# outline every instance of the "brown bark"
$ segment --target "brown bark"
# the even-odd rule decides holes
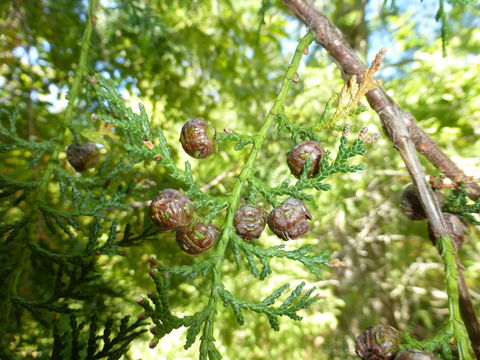
[[[459,303],[460,308],[461,316],[464,321],[472,346],[476,359],[480,359],[480,327],[470,295],[469,290],[465,281],[463,273],[463,269],[457,257],[457,262],[459,266],[458,277]]]
[[[416,123],[413,115],[402,109],[380,87],[365,94],[370,105],[378,114],[385,132],[393,142],[394,146],[399,152],[418,190],[421,203],[424,208],[433,233],[437,238],[449,235],[441,213],[440,208],[433,195],[431,188],[426,184],[424,171],[417,156],[416,150],[423,155],[436,167],[455,182],[466,181],[470,197],[474,199],[480,197],[480,186],[466,178],[463,172]],[[328,18],[316,9],[308,0],[282,0],[302,22],[306,24],[317,37],[316,41],[323,46],[345,74],[354,75],[361,80],[367,67],[345,40],[340,30],[331,23]],[[460,300],[461,314],[466,326],[477,359],[480,359],[480,329],[463,275],[463,271],[459,260],[459,274],[458,285]]]

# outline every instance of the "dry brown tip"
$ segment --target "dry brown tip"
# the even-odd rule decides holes
[[[366,139],[366,137],[368,132],[368,128],[367,127],[363,127],[360,132],[358,136],[360,140],[365,141]]]
[[[146,147],[151,150],[155,147],[154,146],[153,141],[152,143],[149,139],[148,141],[145,141],[143,142]]]
[[[346,124],[344,127],[343,132],[342,130],[342,135],[343,137],[347,137],[350,133],[351,129],[351,125],[350,124]]]
[[[343,262],[338,259],[333,259],[328,263],[333,267],[344,267],[346,266],[345,262]]]

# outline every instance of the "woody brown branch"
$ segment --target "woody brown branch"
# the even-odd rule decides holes
[[[422,205],[436,238],[448,235],[439,206],[433,196],[432,189],[425,183],[425,174],[417,156],[416,151],[422,154],[436,167],[454,182],[465,181],[470,197],[474,199],[480,197],[480,187],[475,182],[470,182],[463,172],[416,123],[413,115],[402,109],[390,98],[382,88],[378,88],[365,94],[369,103],[379,116],[385,132],[389,137],[402,157],[414,183],[417,187]],[[307,0],[282,0],[288,6],[302,22],[306,24],[317,37],[317,42],[321,44],[336,62],[343,73],[351,76],[355,75],[360,82],[366,70],[366,66],[346,41],[340,30],[335,26]],[[464,280],[462,268],[457,256],[459,267],[458,291],[459,290],[461,314],[466,326],[477,359],[480,359],[479,323],[475,315],[469,293]]]
[[[455,183],[462,181],[466,183],[467,190],[471,199],[477,199],[480,195],[480,186],[469,178],[463,172],[438,146],[417,124],[413,115],[402,109],[394,102],[389,97],[382,88],[369,92],[366,96],[370,104],[379,115],[384,124],[384,117],[378,112],[388,105],[397,113],[396,117],[398,121],[402,121],[407,128],[411,140],[414,144],[417,151],[423,155],[438,169]],[[323,46],[337,63],[342,71],[348,75],[355,75],[360,82],[367,67],[347,42],[340,30],[331,23],[328,18],[318,11],[309,1],[301,0],[282,0],[295,14],[300,20],[310,27],[317,37],[317,42]]]
[[[480,327],[470,295],[463,273],[460,262],[457,255],[457,262],[459,266],[458,277],[459,301],[461,316],[464,321],[472,346],[476,359],[480,359]]]

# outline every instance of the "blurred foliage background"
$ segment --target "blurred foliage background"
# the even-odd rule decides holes
[[[273,332],[265,319],[247,314],[245,326],[239,328],[229,310],[219,311],[216,336],[224,359],[354,359],[353,338],[366,326],[383,321],[403,330],[409,328],[420,338],[429,336],[440,327],[447,313],[442,266],[436,251],[428,239],[425,222],[411,222],[399,212],[398,199],[409,178],[401,160],[385,136],[362,159],[368,167],[364,172],[331,178],[332,191],[317,193],[309,207],[315,220],[308,236],[289,245],[312,244],[344,262],[344,267],[334,268],[319,280],[294,263],[275,262],[274,276],[262,283],[229,260],[224,265],[224,280],[231,292],[254,299],[285,282],[308,281],[326,298],[304,313],[303,322],[281,321],[281,332]],[[259,128],[277,92],[298,39],[306,31],[278,1],[180,0],[101,0],[96,12],[97,19],[88,60],[89,74],[97,72],[115,81],[125,99],[135,108],[143,103],[153,122],[161,125],[179,165],[188,159],[177,143],[183,121],[200,116],[214,124],[218,132],[227,127],[249,135]],[[418,119],[421,125],[469,175],[480,175],[480,6],[447,6],[449,29],[448,55],[442,58],[440,24],[435,21],[437,1],[340,0],[315,2],[345,34],[351,44],[366,61],[383,46],[389,50],[379,77],[391,96]],[[67,103],[66,97],[76,69],[86,17],[85,0],[5,0],[0,2],[0,106],[7,111],[16,110],[19,135],[32,141],[44,141],[54,137]],[[146,258],[152,254],[167,265],[188,264],[196,260],[178,251],[172,234],[161,234],[126,250],[129,256],[100,256],[99,290],[97,305],[112,315],[138,314],[140,310],[134,299],[150,288]],[[300,70],[300,83],[294,86],[286,112],[299,123],[309,124],[320,116],[327,101],[339,91],[343,83],[339,70],[319,46],[314,45]],[[103,209],[105,216],[120,218],[120,224],[131,223],[138,233],[149,224],[146,202],[161,188],[178,187],[157,165],[138,165],[107,191],[140,183],[144,189],[121,199],[127,209]],[[232,186],[245,155],[222,143],[216,156],[203,161],[191,161],[195,179],[213,194],[223,193]],[[96,106],[93,93],[85,87],[72,124],[84,139],[102,144],[103,157],[121,155],[123,145],[108,126],[91,118]],[[47,358],[51,347],[50,330],[44,328],[28,313],[18,323],[8,325],[14,334],[9,347],[22,358]],[[50,157],[48,153],[38,158],[31,150],[11,149],[0,154],[1,174],[19,180],[36,180]],[[148,336],[135,340],[129,353],[130,359],[195,359],[197,347],[184,351],[182,329],[167,336],[154,351],[147,348]],[[259,160],[257,171],[275,182],[288,174],[284,153],[295,144],[286,138],[271,142]],[[474,302],[480,304],[480,246],[478,228],[470,227],[470,236],[461,253]],[[177,312],[199,310],[205,298],[194,295],[207,289],[205,282],[196,281],[180,285],[173,293],[172,303]],[[34,277],[30,263],[21,278],[18,293],[32,300],[43,296],[43,280],[48,282],[47,269],[40,266]],[[57,252],[69,252],[83,247],[82,238],[47,237],[48,230],[41,224],[35,238]],[[2,222],[16,221],[29,207],[28,201],[14,206],[4,197],[0,203]],[[356,133],[364,126],[381,133],[377,116],[370,110],[359,115],[352,125]],[[17,250],[12,244],[0,254],[4,269],[16,262]],[[51,186],[51,205],[62,206],[58,187]],[[260,242],[272,246],[280,242],[269,233]],[[335,137],[325,139],[325,147],[334,147]],[[67,172],[73,172],[61,154]],[[63,145],[68,146],[74,139],[66,138]],[[2,111],[2,123],[8,120]],[[435,171],[425,163],[431,175]]]

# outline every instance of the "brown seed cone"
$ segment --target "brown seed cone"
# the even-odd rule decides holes
[[[149,208],[150,216],[155,225],[162,230],[169,231],[181,230],[187,227],[191,220],[194,209],[192,202],[188,198],[177,191],[172,189],[165,189],[160,192],[152,201]]]
[[[311,178],[318,174],[324,153],[324,149],[318,142],[312,141],[305,141],[295,146],[287,155],[287,162],[290,169],[292,173],[295,177],[299,178],[302,172],[302,170],[308,158],[313,157],[313,161],[311,165],[310,170],[307,175],[308,178]]]
[[[460,218],[453,214],[449,213],[443,213],[444,220],[448,230],[452,236],[453,242],[457,250],[460,250],[466,238],[465,234],[466,228],[465,224],[460,220]],[[428,227],[428,231],[429,237],[432,242],[436,246],[438,246],[433,232],[429,223]]]
[[[271,211],[268,217],[268,224],[270,229],[279,237],[285,241],[298,238],[304,235],[309,229],[309,225],[307,221],[313,218],[303,202],[294,198],[289,198],[282,203],[282,204]]]
[[[393,360],[398,350],[401,336],[399,332],[394,328],[388,325],[369,326],[364,332],[357,336],[356,340],[355,349],[358,356],[365,360]]]
[[[409,184],[404,190],[401,196],[400,201],[400,207],[402,211],[409,219],[414,220],[423,220],[427,218],[427,217],[420,201],[416,187],[414,184]],[[434,194],[441,207],[444,202],[444,197],[440,194],[434,192]]]
[[[184,150],[191,156],[195,158],[205,158],[213,154],[215,150],[215,145],[214,141],[215,135],[214,130],[209,129],[209,125],[205,120],[198,118],[193,118],[185,123],[181,130],[180,141]]]
[[[240,207],[236,212],[233,224],[236,230],[236,233],[246,241],[251,241],[260,237],[265,227],[266,223],[266,219],[267,215],[264,209],[258,206],[246,206],[248,205]]]
[[[177,231],[176,236],[176,240],[181,249],[188,254],[199,254],[204,252],[213,247],[217,240],[219,235],[219,229],[213,225],[205,225],[200,222],[192,222],[183,230]]]
[[[68,147],[66,152],[68,161],[77,171],[81,172],[89,169],[95,167],[99,160],[100,152],[96,144],[92,142],[89,142],[81,145],[73,144]]]
[[[395,360],[436,360],[435,356],[432,354],[424,352],[417,350],[402,350],[396,355]]]

